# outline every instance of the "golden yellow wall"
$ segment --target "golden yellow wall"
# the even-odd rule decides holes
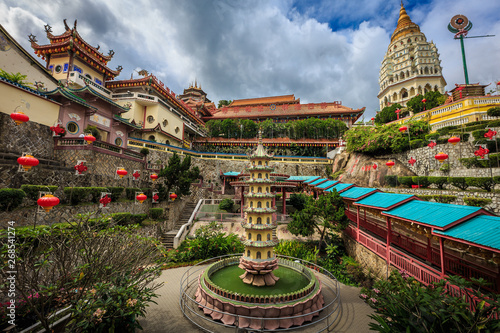
[[[252,224],[257,224],[257,220],[259,216],[260,217],[262,218],[262,223],[260,224],[266,224],[267,222],[267,220],[268,216],[270,219],[270,223],[272,223],[272,214],[253,214],[249,213],[247,218],[247,222],[250,223],[250,217],[252,217]]]
[[[11,86],[0,81],[0,112],[10,114],[16,110],[21,111],[28,115],[31,121],[52,127],[56,121],[57,122],[59,114],[60,105],[54,102],[51,102],[44,98],[38,96],[16,87]]]
[[[62,80],[67,79],[68,73],[69,72],[64,72],[64,64],[69,62],[69,56],[65,56],[67,57],[51,57],[50,61],[49,62],[49,67],[54,66],[53,72],[52,73],[53,77],[58,80]],[[56,73],[55,68],[57,65],[61,65],[62,68],[60,73]]]
[[[273,247],[254,248],[248,247],[249,248],[245,248],[245,256],[246,256],[248,252],[246,251],[250,250],[250,256],[248,256],[252,259],[257,259],[257,255],[256,254],[257,252],[261,252],[261,259],[268,259],[267,254],[268,251],[271,251],[271,258],[273,258],[275,254],[274,253]]]
[[[89,74],[92,76],[92,80],[93,82],[96,77],[103,82],[103,86],[104,84],[104,76],[102,72],[99,72],[95,70],[88,65],[77,58],[74,59],[74,64],[81,68],[82,68],[83,72],[82,74],[84,75],[88,73]]]

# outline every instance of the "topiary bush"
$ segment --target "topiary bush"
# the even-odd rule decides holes
[[[130,220],[131,224],[142,224],[143,221],[148,217],[147,214],[142,213],[140,214],[132,214]]]
[[[0,188],[0,211],[11,211],[16,208],[21,204],[24,197],[26,197],[26,193],[20,189],[4,188]]]
[[[419,195],[415,195],[419,198],[425,201],[431,201],[429,200],[433,199],[434,195],[425,195],[417,194]]]
[[[432,184],[436,185],[439,189],[443,189],[444,185],[448,182],[448,177],[437,177],[429,176],[428,179],[428,181]]]
[[[150,211],[150,215],[153,220],[159,220],[162,216],[164,211],[163,208],[150,208],[149,213]]]
[[[477,177],[479,178],[471,177],[466,177],[466,182],[469,186],[470,187],[475,187],[483,189],[487,191],[487,192],[491,192],[495,184],[495,182],[492,178],[488,177]]]
[[[397,185],[398,177],[395,175],[386,175],[385,177],[385,181],[388,186],[392,187],[396,187]]]
[[[229,212],[232,212],[232,210],[234,206],[234,202],[232,199],[226,198],[221,201],[219,205],[219,209],[222,210]]]
[[[468,197],[464,197],[463,199],[465,204],[469,206],[482,207],[483,207],[491,203],[492,201],[491,199],[485,198]]]
[[[124,187],[107,187],[107,188],[111,193],[111,197],[113,201],[115,201],[119,200],[124,191]]]
[[[66,199],[67,202],[70,202],[71,205],[77,205],[82,202],[87,200],[89,196],[90,194],[91,196],[91,188],[85,187],[66,187],[63,189]]]
[[[136,192],[140,192],[142,190],[139,188],[127,188],[125,189],[126,193],[126,198],[129,200],[135,200],[135,194]]]
[[[411,176],[402,176],[404,177],[399,177],[397,178],[399,183],[402,185],[410,188],[412,186],[410,185],[415,185],[413,181]]]
[[[447,177],[447,182],[453,186],[462,190],[466,190],[469,186],[466,181],[466,178],[464,177]]]
[[[487,110],[487,115],[493,117],[499,117],[500,115],[500,107],[493,107]]]
[[[58,186],[46,185],[22,185],[21,188],[25,193],[28,198],[35,201],[39,199],[39,192],[46,192],[48,191],[54,193],[58,188]]]
[[[430,183],[427,176],[414,176],[410,178],[412,178],[412,182],[415,184],[420,185],[420,187],[427,188],[430,184]]]
[[[484,134],[488,131],[484,129],[479,129],[474,131],[473,130],[472,134],[475,140],[484,140]]]
[[[451,195],[433,195],[433,199],[437,202],[442,203],[449,203],[454,202],[457,198],[457,196]]]
[[[131,222],[132,214],[128,212],[122,212],[120,213],[115,213],[111,214],[111,217],[116,224],[124,226],[130,224],[131,224]]]
[[[410,143],[411,148],[414,149],[420,148],[425,146],[427,144],[421,139],[417,139],[415,140],[411,140]]]

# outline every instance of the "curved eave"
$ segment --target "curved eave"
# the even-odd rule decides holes
[[[278,239],[274,239],[270,241],[255,241],[247,240],[243,241],[243,245],[249,247],[261,248],[268,247],[272,247],[276,246],[279,242],[279,240]]]
[[[277,224],[259,224],[245,223],[241,223],[241,224],[244,229],[251,230],[272,230],[277,228]]]
[[[90,105],[83,99],[73,94],[71,90],[66,90],[69,88],[65,88],[57,87],[57,88],[51,91],[45,92],[43,93],[48,96],[55,95],[59,94],[60,95],[87,108],[97,111],[98,110],[97,108]]]
[[[122,112],[126,112],[130,110],[116,103],[107,97],[101,94],[94,90],[89,86],[84,87],[77,89],[66,88],[70,91],[78,93],[84,92],[88,92],[93,95],[102,99],[103,100],[119,109]]]

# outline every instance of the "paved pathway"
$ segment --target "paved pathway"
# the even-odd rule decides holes
[[[141,319],[140,322],[145,332],[150,333],[180,333],[203,332],[182,315],[179,304],[180,282],[182,275],[190,268],[188,267],[164,270],[157,282],[164,282],[164,284],[157,292],[160,296],[154,300],[159,304],[151,304],[147,309],[146,317]],[[340,284],[340,292],[342,304],[341,309],[340,318],[337,324],[332,328],[331,332],[342,332],[363,333],[369,331],[368,324],[370,321],[369,314],[373,313],[372,309],[359,298],[359,288],[347,286]],[[224,329],[219,326],[214,326],[217,333],[217,328]],[[294,332],[301,332],[301,330],[297,330]]]

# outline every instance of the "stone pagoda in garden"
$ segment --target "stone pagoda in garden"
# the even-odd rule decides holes
[[[249,178],[245,181],[248,185],[248,192],[245,196],[247,199],[247,205],[245,209],[246,217],[242,224],[245,231],[245,251],[240,261],[239,267],[245,270],[244,274],[240,276],[244,283],[259,286],[273,286],[279,278],[274,275],[272,271],[278,268],[278,259],[275,254],[274,247],[279,241],[276,236],[277,223],[273,220],[273,215],[276,211],[274,207],[274,199],[275,195],[271,192],[271,187],[274,182],[270,176],[274,169],[268,164],[272,157],[263,146],[261,133],[259,130],[259,139],[257,148],[250,156],[250,166],[246,169],[249,174]]]

